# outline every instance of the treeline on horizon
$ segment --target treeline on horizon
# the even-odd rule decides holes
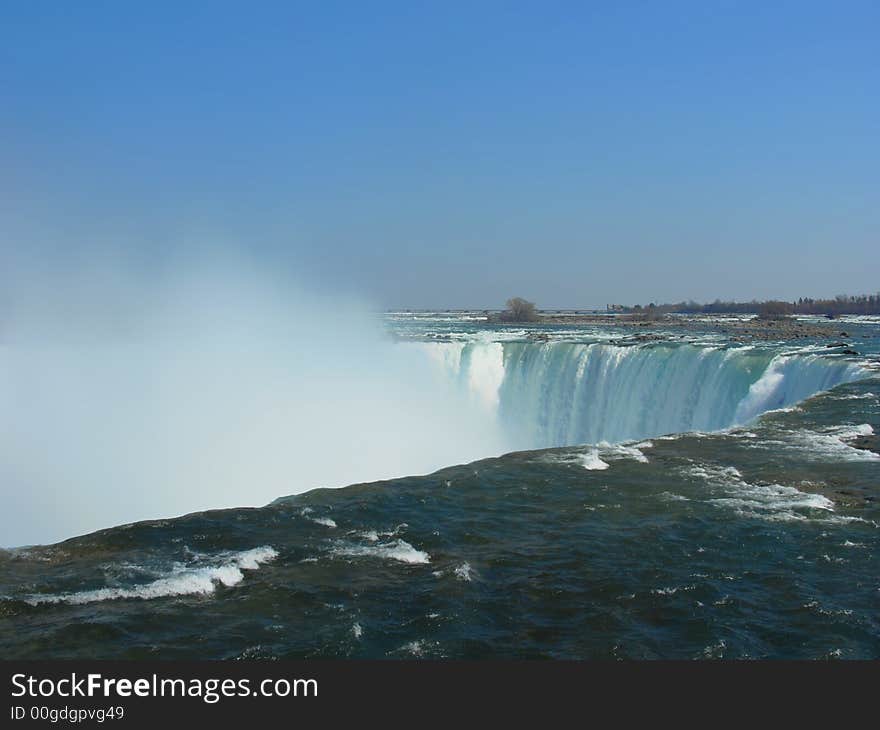
[[[657,305],[653,303],[628,307],[620,305],[608,305],[607,310],[629,313],[642,313],[647,310],[656,313],[709,314],[736,313],[749,314],[778,315],[805,314],[830,316],[868,314],[880,314],[880,293],[872,295],[839,295],[832,299],[799,298],[795,301],[773,300],[741,302],[715,300],[711,303],[703,304],[693,301]]]

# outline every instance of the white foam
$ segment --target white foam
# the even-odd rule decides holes
[[[758,438],[758,434],[752,431],[734,429],[726,432],[726,435],[732,438],[754,439]]]
[[[653,443],[649,441],[645,441],[634,445],[620,444],[611,444],[607,442],[601,442],[599,445],[601,455],[606,458],[631,459],[643,463],[648,463],[648,458],[642,453],[641,449],[653,448]]]
[[[383,559],[388,559],[410,564],[426,564],[430,562],[430,557],[428,553],[418,550],[404,540],[398,539],[389,543],[365,546],[343,544],[338,546],[331,552],[335,555],[357,557],[375,557]]]
[[[317,524],[331,528],[336,528],[337,526],[336,522],[333,519],[325,517],[320,517],[314,518],[311,521]]]
[[[703,651],[703,657],[707,659],[721,659],[726,648],[726,642],[722,639],[713,645],[706,646]]]
[[[836,436],[844,441],[854,439],[863,436],[874,435],[874,428],[869,424],[861,424],[848,427],[843,427],[837,431]]]
[[[471,582],[472,580],[473,570],[469,563],[465,562],[463,564],[455,568],[453,572],[456,577],[461,580],[467,582]]]
[[[783,356],[776,356],[768,365],[761,377],[750,386],[748,393],[738,406],[735,416],[736,422],[741,423],[747,422],[762,412],[768,410],[768,403],[772,401],[777,391],[783,382],[785,376],[783,368],[790,358]]]
[[[369,529],[361,531],[353,531],[348,534],[354,534],[362,538],[371,542],[378,542],[383,537],[395,537],[409,526],[405,523],[401,523],[392,530],[379,531],[375,529]]]
[[[426,642],[422,640],[416,640],[407,643],[400,649],[403,651],[416,657],[420,657],[424,655],[426,647]]]
[[[880,455],[870,450],[853,447],[848,442],[863,436],[873,435],[874,431],[870,424],[861,424],[843,426],[822,431],[800,430],[791,433],[793,440],[786,439],[782,444],[804,452],[811,456],[818,457],[824,461],[830,460],[851,461],[880,461]]]
[[[834,503],[824,495],[799,491],[794,487],[777,484],[752,484],[744,480],[741,473],[734,467],[702,464],[686,468],[685,473],[706,482],[710,489],[723,495],[706,499],[707,503],[720,507],[731,509],[738,515],[773,521],[797,521],[816,518],[812,511],[834,512]],[[834,523],[857,518],[835,517],[820,519],[825,522]]]
[[[582,455],[582,464],[585,469],[592,470],[604,470],[609,468],[609,464],[601,459],[597,448],[593,448]]]
[[[691,585],[686,585],[682,586],[674,586],[655,589],[650,590],[652,594],[665,596],[672,595],[680,591],[688,591],[692,590],[697,586]]]
[[[261,564],[275,559],[279,553],[270,546],[263,546],[242,552],[222,554],[214,558],[218,564],[197,567],[181,565],[175,566],[170,573],[150,583],[124,588],[116,587],[62,594],[31,595],[23,600],[32,605],[51,603],[65,603],[75,605],[118,599],[139,599],[146,600],[179,595],[212,594],[219,584],[229,587],[239,584],[244,578],[242,570],[257,570]]]

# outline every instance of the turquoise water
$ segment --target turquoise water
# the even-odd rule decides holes
[[[390,322],[401,347],[420,348],[436,367],[437,378],[457,384],[520,451],[439,472],[282,498],[264,508],[215,511],[109,529],[53,545],[0,552],[0,650],[6,658],[465,657],[633,658],[875,658],[880,656],[880,460],[872,434],[880,428],[880,381],[876,376],[876,324],[848,324],[853,357],[821,341],[729,347],[711,334],[686,341],[623,345],[619,333],[600,328],[565,327],[494,330],[476,319],[398,317]]]
[[[528,449],[588,443],[615,442],[689,431],[713,431],[744,424],[766,411],[791,406],[814,394],[866,376],[873,363],[868,357],[842,356],[840,347],[828,347],[826,342],[731,344],[717,336],[691,334],[687,342],[679,334],[661,341],[635,345],[611,328],[541,327],[499,329],[469,321],[426,323],[417,318],[395,321],[396,332],[405,346],[420,346],[444,374],[493,415],[510,449]],[[869,354],[875,343],[868,330],[860,344],[861,352]]]

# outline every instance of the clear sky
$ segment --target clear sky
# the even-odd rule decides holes
[[[187,246],[240,248],[277,270],[362,296],[383,307],[491,307],[519,294],[550,308],[684,299],[820,296],[880,290],[880,3],[869,2],[452,2],[62,2],[5,0],[0,8],[0,264],[7,273],[20,257],[62,270],[71,260],[113,254],[135,262],[146,272],[162,270],[173,252]]]

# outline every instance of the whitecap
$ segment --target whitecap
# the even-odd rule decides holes
[[[598,448],[602,457],[616,459],[628,459],[643,463],[648,463],[648,458],[642,453],[641,449],[653,448],[653,443],[649,441],[645,441],[635,444],[612,444],[605,441],[599,443]]]
[[[858,400],[873,399],[877,397],[873,392],[868,392],[860,394],[851,394],[834,396],[834,400]]]
[[[847,443],[860,437],[874,435],[874,430],[870,424],[859,424],[842,426],[821,431],[801,430],[791,432],[790,437],[783,444],[814,457],[818,457],[824,460],[853,461],[880,461],[880,454],[870,450],[857,448]]]
[[[127,587],[107,587],[93,590],[60,594],[34,594],[23,599],[32,605],[51,603],[63,603],[78,605],[108,600],[123,599],[139,599],[146,600],[181,595],[210,594],[221,584],[228,587],[235,586],[244,579],[243,570],[257,570],[261,564],[275,559],[278,555],[277,551],[268,545],[237,553],[225,553],[214,557],[215,565],[197,566],[176,565],[168,574],[149,583]]]
[[[672,595],[680,591],[688,591],[693,590],[697,587],[694,585],[685,585],[681,586],[673,586],[654,589],[651,590],[651,594],[667,596]]]
[[[585,469],[592,470],[604,470],[609,468],[609,464],[601,459],[599,455],[598,449],[594,448],[582,455],[582,464]]]
[[[815,518],[815,511],[826,513],[834,511],[834,503],[824,495],[799,491],[794,487],[777,484],[754,484],[747,482],[735,467],[699,464],[684,469],[686,474],[704,481],[716,494],[720,491],[723,496],[711,497],[705,501],[715,506],[731,509],[739,515],[773,521],[797,521]],[[858,518],[850,518],[834,515],[836,519],[822,518],[830,523]]]
[[[384,537],[395,537],[409,526],[405,523],[401,523],[391,530],[380,531],[376,529],[370,529],[358,531],[353,531],[349,533],[371,542],[377,542]]]
[[[342,544],[333,549],[332,553],[339,556],[356,557],[374,557],[384,559],[388,559],[410,564],[426,564],[430,562],[430,557],[428,553],[417,549],[404,540],[398,539],[391,542],[382,544],[365,546],[346,544]]]

